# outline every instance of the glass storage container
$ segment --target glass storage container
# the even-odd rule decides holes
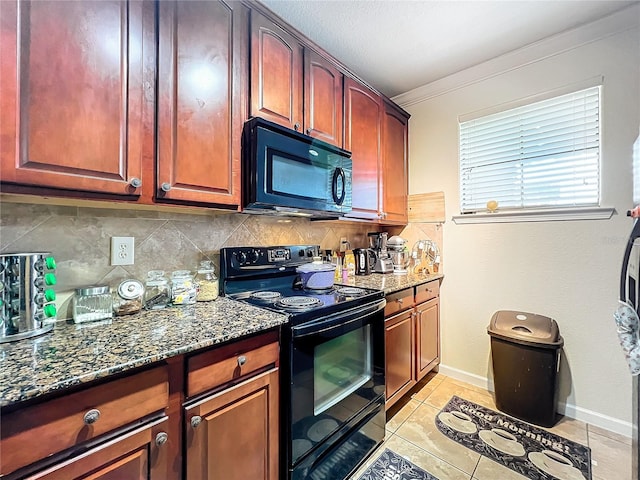
[[[171,282],[171,291],[172,303],[175,305],[183,305],[194,304],[196,301],[197,289],[196,284],[189,270],[179,270],[172,273]]]
[[[90,321],[107,319],[112,317],[113,311],[113,302],[109,286],[88,286],[76,290],[73,302],[73,318],[75,323],[80,323]]]
[[[169,281],[165,276],[165,272],[161,270],[153,270],[148,272],[148,276],[145,283],[144,302],[144,308],[153,310],[162,309],[169,305],[171,301],[171,290]]]
[[[195,279],[197,285],[197,289],[196,301],[212,301],[217,299],[219,294],[219,288],[217,276],[215,274],[215,270],[212,262],[208,260],[200,262]]]
[[[142,283],[134,279],[129,279],[121,282],[113,296],[113,306],[114,314],[117,316],[127,315],[137,313],[142,309],[144,287]]]

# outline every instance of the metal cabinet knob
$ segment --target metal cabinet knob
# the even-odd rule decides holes
[[[135,177],[131,179],[129,183],[131,187],[138,188],[142,186],[142,181],[138,178]]]
[[[90,425],[95,423],[100,417],[101,413],[98,409],[92,409],[85,413],[83,420],[86,425]]]
[[[403,300],[402,298],[398,298],[397,301],[399,304],[403,304]]]
[[[300,129],[300,123],[295,123],[294,126],[294,130],[297,131]]]
[[[170,191],[172,187],[170,183],[166,182],[163,182],[161,186],[162,191],[167,192],[169,192]]]
[[[190,421],[191,425],[193,428],[197,428],[201,423],[202,422],[202,418],[199,416],[193,416]]]
[[[165,444],[167,442],[168,438],[168,434],[164,432],[161,432],[156,435],[155,442],[157,446],[161,446]]]
[[[307,128],[306,132],[308,136],[309,135],[310,135],[312,131],[311,128]]]
[[[246,360],[247,360],[245,356],[239,356],[237,360],[238,364],[238,366],[242,367],[246,362]]]

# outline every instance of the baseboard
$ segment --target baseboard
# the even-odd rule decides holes
[[[459,369],[440,364],[439,367],[439,373],[484,389],[493,392],[494,390],[493,385],[493,381],[485,377],[467,372]]]
[[[633,434],[633,424],[625,421],[571,404],[567,404],[563,402],[559,402],[558,407],[558,412],[568,417],[585,422],[615,433],[631,438]]]
[[[570,404],[559,401],[558,408],[558,412],[566,416],[604,429],[627,437],[631,438],[633,433],[633,424],[610,416]],[[439,373],[450,377],[493,392],[493,381],[485,377],[467,372],[447,365],[440,364],[439,369]]]

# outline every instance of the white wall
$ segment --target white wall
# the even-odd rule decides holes
[[[639,9],[635,7],[586,27],[556,37],[395,98],[410,112],[410,172],[409,189],[411,194],[441,190],[445,191],[447,220],[443,228],[443,239],[446,255],[441,305],[443,371],[481,384],[490,379],[490,341],[485,329],[495,310],[510,309],[533,312],[556,318],[565,342],[561,374],[560,399],[567,414],[630,436],[631,408],[631,377],[618,344],[612,314],[617,304],[619,274],[623,251],[632,223],[624,214],[632,205],[632,145],[640,129],[640,36],[638,28]],[[458,116],[558,88],[597,76],[603,76],[601,161],[602,169],[602,206],[615,208],[618,213],[609,220],[590,220],[523,223],[456,225],[450,217],[459,213],[458,173]]]

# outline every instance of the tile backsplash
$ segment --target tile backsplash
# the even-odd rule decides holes
[[[323,249],[339,249],[340,237],[346,237],[354,248],[368,246],[367,232],[379,230],[373,225],[337,221],[319,222],[302,219],[203,211],[203,215],[194,213],[129,210],[3,202],[0,206],[0,253],[36,251],[52,252],[57,262],[57,285],[59,318],[70,318],[69,301],[76,288],[89,285],[104,284],[115,286],[123,279],[134,278],[144,281],[149,270],[160,269],[169,272],[180,269],[195,269],[200,260],[207,259],[213,260],[218,272],[220,247],[258,245],[318,244]],[[110,266],[110,239],[113,235],[135,237],[135,265]],[[441,244],[441,238],[435,237],[442,230],[431,224],[413,224],[403,230],[399,228],[389,230],[389,235],[400,234],[409,240],[409,249],[414,241],[427,235]]]

